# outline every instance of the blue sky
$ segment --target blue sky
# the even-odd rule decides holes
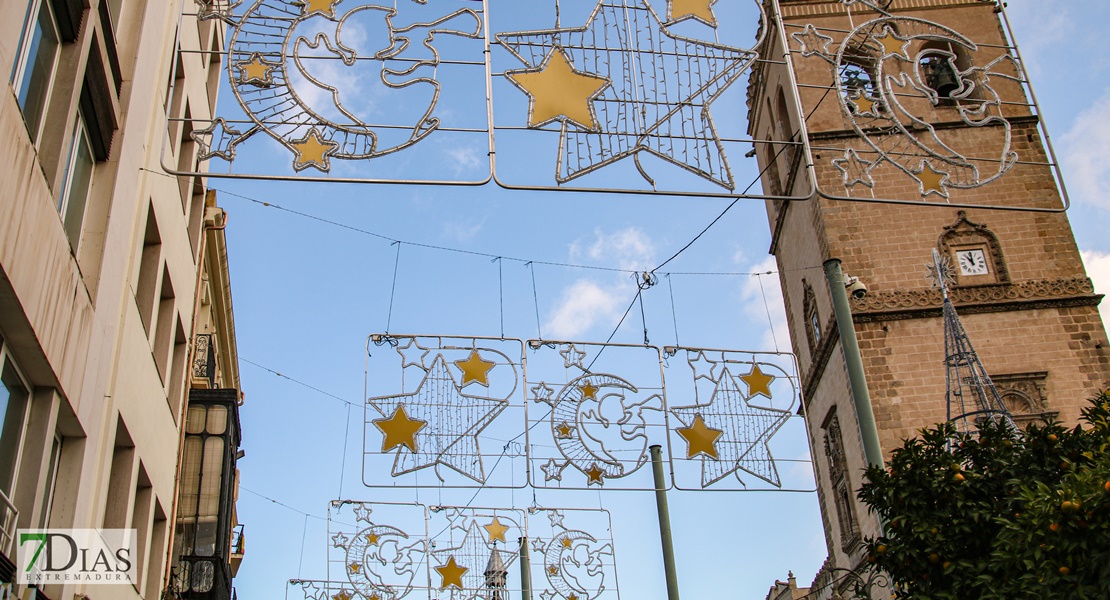
[[[227,230],[242,378],[244,449],[238,518],[246,524],[247,556],[235,584],[243,597],[283,597],[288,578],[323,578],[327,568],[326,503],[335,498],[463,504],[474,491],[364,489],[360,475],[366,336],[376,332],[534,337],[603,341],[611,333],[637,290],[627,273],[541,264],[545,262],[625,269],[652,269],[690,241],[730,203],[727,199],[509,191],[490,186],[478,188],[210,180],[231,219]],[[1098,291],[1110,291],[1110,200],[1100,192],[1110,184],[1110,88],[1102,27],[1110,8],[1098,3],[1009,0],[1009,13],[1064,169],[1073,204],[1069,215]],[[644,294],[644,320],[652,343],[773,351],[790,350],[775,276],[749,276],[774,269],[763,203],[743,200],[663,271],[675,273]],[[805,584],[826,556],[814,493],[670,493],[682,592],[687,597],[762,598],[771,584],[792,569]],[[665,598],[653,496],[650,492],[578,493],[540,490],[535,501],[544,506],[604,507],[611,511],[622,597],[648,600]],[[437,148],[455,161],[396,163],[423,176],[467,173],[476,168],[470,139]],[[288,151],[254,140],[242,146],[237,169],[290,159]],[[721,40],[747,46],[754,39],[749,12],[719,1],[721,23],[743,25]],[[742,115],[729,114],[742,104],[746,77],[714,107],[715,119],[743,132]],[[482,492],[475,504],[528,506],[534,500],[530,490]],[[514,156],[530,167],[553,169],[555,135],[546,147],[521,147]],[[613,341],[642,343],[645,325],[636,307]],[[781,458],[803,459],[809,454],[801,436],[792,436],[777,451]],[[734,149],[736,177],[742,187],[756,174]],[[552,14],[519,11],[507,14],[523,24],[550,19]],[[233,94],[224,89],[219,114],[237,114]],[[506,106],[522,111],[524,103],[505,89]],[[507,258],[498,263],[487,256],[445,251],[417,243]],[[243,196],[314,216],[309,218],[247,200]],[[570,7],[563,14],[564,24],[582,16]],[[514,2],[493,0],[494,9]]]

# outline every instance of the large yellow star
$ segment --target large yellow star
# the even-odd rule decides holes
[[[332,595],[332,600],[352,600],[352,595],[345,590],[341,590],[339,593]]]
[[[237,62],[234,66],[240,71],[239,84],[252,84],[262,87],[270,87],[273,83],[273,72],[279,65],[270,63],[263,59],[260,53],[256,52],[251,54],[249,60]]]
[[[849,100],[855,105],[857,114],[870,114],[874,116],[878,116],[877,110],[875,109],[877,102],[865,94],[861,92],[858,98]]]
[[[458,565],[452,554],[445,565],[435,567],[435,570],[440,574],[442,581],[441,590],[445,589],[449,586],[453,585],[460,589],[463,589],[462,577],[469,569]]]
[[[499,541],[506,542],[505,534],[509,529],[509,527],[500,523],[499,519],[495,516],[491,522],[483,527],[487,531],[490,542]]]
[[[716,28],[718,24],[712,9],[717,0],[669,0],[668,5],[668,19],[671,23],[691,18],[695,19],[712,27]]]
[[[366,535],[366,540],[368,545],[378,545],[380,537],[374,533],[370,533]]]
[[[758,365],[753,363],[751,371],[746,375],[739,377],[748,386],[748,398],[754,397],[757,393],[771,399],[771,392],[769,388],[770,383],[776,378],[772,375],[763,374]]]
[[[591,485],[595,483],[599,485],[603,485],[603,480],[604,472],[596,463],[592,463],[590,468],[584,471],[588,478],[587,484]]]
[[[587,381],[582,385],[579,388],[582,394],[582,400],[591,399],[596,400],[596,393],[599,388]]]
[[[566,537],[562,539],[562,543],[563,547],[567,549],[571,548],[573,544],[572,540],[568,537]]]
[[[325,172],[330,171],[330,155],[334,154],[339,148],[339,143],[329,140],[325,140],[314,126],[306,136],[300,139],[290,141],[289,143],[295,153],[294,168],[298,172],[310,166]]]
[[[476,382],[485,387],[489,387],[488,372],[495,367],[495,362],[482,359],[476,349],[472,350],[467,359],[461,359],[453,362],[462,372],[463,377],[460,386],[464,387],[472,382]]]
[[[348,569],[350,573],[354,574],[358,574],[361,569],[361,564],[353,562],[348,565]]]
[[[905,50],[910,40],[898,37],[892,28],[888,26],[883,29],[884,33],[880,36],[876,35],[871,36],[874,40],[882,44],[885,52],[883,58],[890,55],[894,55],[907,60],[910,60]]]
[[[562,422],[556,429],[556,437],[560,439],[572,439],[573,430],[566,422]]]
[[[557,566],[553,565],[551,565],[547,567],[547,571],[551,576],[555,576],[559,574],[559,570]]]
[[[400,446],[404,446],[414,453],[418,452],[415,440],[415,434],[427,425],[426,421],[409,418],[402,404],[398,404],[393,414],[388,418],[376,419],[371,422],[384,434],[382,446],[383,453]]]
[[[330,18],[335,18],[335,5],[343,0],[299,0],[296,4],[303,6],[302,16],[306,17],[316,14],[320,14]]]
[[[575,70],[562,48],[555,46],[538,69],[505,72],[506,77],[530,97],[528,127],[538,127],[557,120],[562,117],[583,129],[593,131],[600,128],[595,116],[592,102],[610,83],[609,79]]]
[[[696,414],[693,422],[689,427],[676,429],[676,431],[688,444],[687,458],[693,458],[700,453],[715,459],[719,458],[715,443],[722,434],[723,430],[708,427],[701,414]]]
[[[936,170],[927,162],[923,162],[921,171],[915,174],[922,186],[922,196],[926,196],[932,192],[943,197],[947,197],[947,193],[945,187],[945,181],[950,175],[946,172]]]

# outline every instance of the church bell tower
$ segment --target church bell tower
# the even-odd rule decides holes
[[[768,31],[748,89],[749,119],[767,195],[806,198],[766,202],[793,347],[798,358],[830,568],[854,568],[864,560],[862,538],[876,533],[878,525],[856,498],[866,460],[829,287],[821,265],[836,258],[852,279],[850,309],[882,450],[885,454],[920,429],[946,420],[945,334],[942,293],[924,277],[934,249],[949,266],[951,301],[1000,397],[1018,425],[1051,417],[1073,425],[1088,398],[1110,383],[1110,350],[1097,307],[1101,299],[1087,277],[1065,211],[1066,200],[1016,48],[1007,35],[1002,5],[992,0],[764,0]]]

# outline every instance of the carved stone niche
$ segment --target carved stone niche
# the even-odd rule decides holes
[[[1044,421],[1057,415],[1058,411],[1048,410],[1046,390],[1046,379],[1049,372],[1034,372],[992,375],[991,378],[1003,402],[1011,414],[1016,424],[1023,428],[1033,422]]]
[[[944,227],[944,233],[938,238],[938,248],[942,255],[948,256],[952,263],[955,278],[958,286],[993,285],[1010,284],[1010,279],[1003,256],[1001,245],[996,235],[983,224],[976,223],[969,220],[965,211],[957,212],[957,219],[950,225]]]
[[[811,285],[803,277],[802,281],[803,289],[803,311],[808,344],[811,356],[815,356],[821,341],[822,331],[820,318],[817,308],[815,293]]]

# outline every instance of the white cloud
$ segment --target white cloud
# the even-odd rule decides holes
[[[462,222],[456,221],[451,221],[443,225],[443,232],[452,239],[461,242],[468,242],[474,239],[481,231],[486,223],[487,216],[479,220],[475,219],[468,219]]]
[[[603,282],[593,278],[579,278],[564,288],[543,330],[545,337],[556,339],[578,339],[597,325],[614,326],[636,288],[628,272],[617,272],[607,276]],[[610,233],[597,229],[592,240],[573,242],[569,249],[570,261],[577,263],[589,263],[629,270],[646,271],[654,267],[655,251],[653,242],[643,231],[633,226]]]
[[[1095,251],[1081,251],[1081,255],[1086,266],[1088,275],[1094,283],[1096,293],[1110,294],[1110,253],[1103,253]],[[1105,327],[1110,323],[1110,301],[1104,299],[1100,306],[1100,313]]]
[[[1110,153],[1105,152],[1110,146],[1110,88],[1092,105],[1077,115],[1070,130],[1061,137],[1062,159],[1073,203],[1084,202],[1110,209],[1110,201],[1104,191],[1110,187]]]
[[[483,166],[483,162],[481,155],[481,150],[473,146],[446,148],[444,151],[455,174],[460,175],[465,171],[469,171]]]
[[[1035,74],[1042,70],[1042,65],[1038,59],[1074,33],[1075,25],[1074,17],[1070,14],[1066,3],[1056,2],[1046,2],[1039,0],[1028,0],[1021,2],[1015,2],[1013,6],[1008,8],[1007,15],[1014,24],[1015,32],[1021,45],[1022,54],[1029,70]]]
[[[606,235],[599,228],[594,231],[594,240],[587,246],[577,241],[571,245],[570,254],[572,260],[588,259],[605,265],[627,270],[649,270],[654,267],[655,250],[651,240],[641,229],[629,227]]]
[[[777,274],[765,274],[769,272],[777,272],[777,264],[773,256],[767,256],[761,260],[747,267],[745,271],[762,275],[752,275],[743,281],[740,294],[744,313],[752,323],[766,324],[761,340],[762,348],[774,348],[781,351],[790,351],[791,347],[783,299]]]
[[[556,309],[544,328],[545,335],[557,339],[574,339],[579,337],[600,321],[614,320],[619,317],[618,299],[615,289],[604,289],[593,281],[581,279],[573,283],[563,291]]]

